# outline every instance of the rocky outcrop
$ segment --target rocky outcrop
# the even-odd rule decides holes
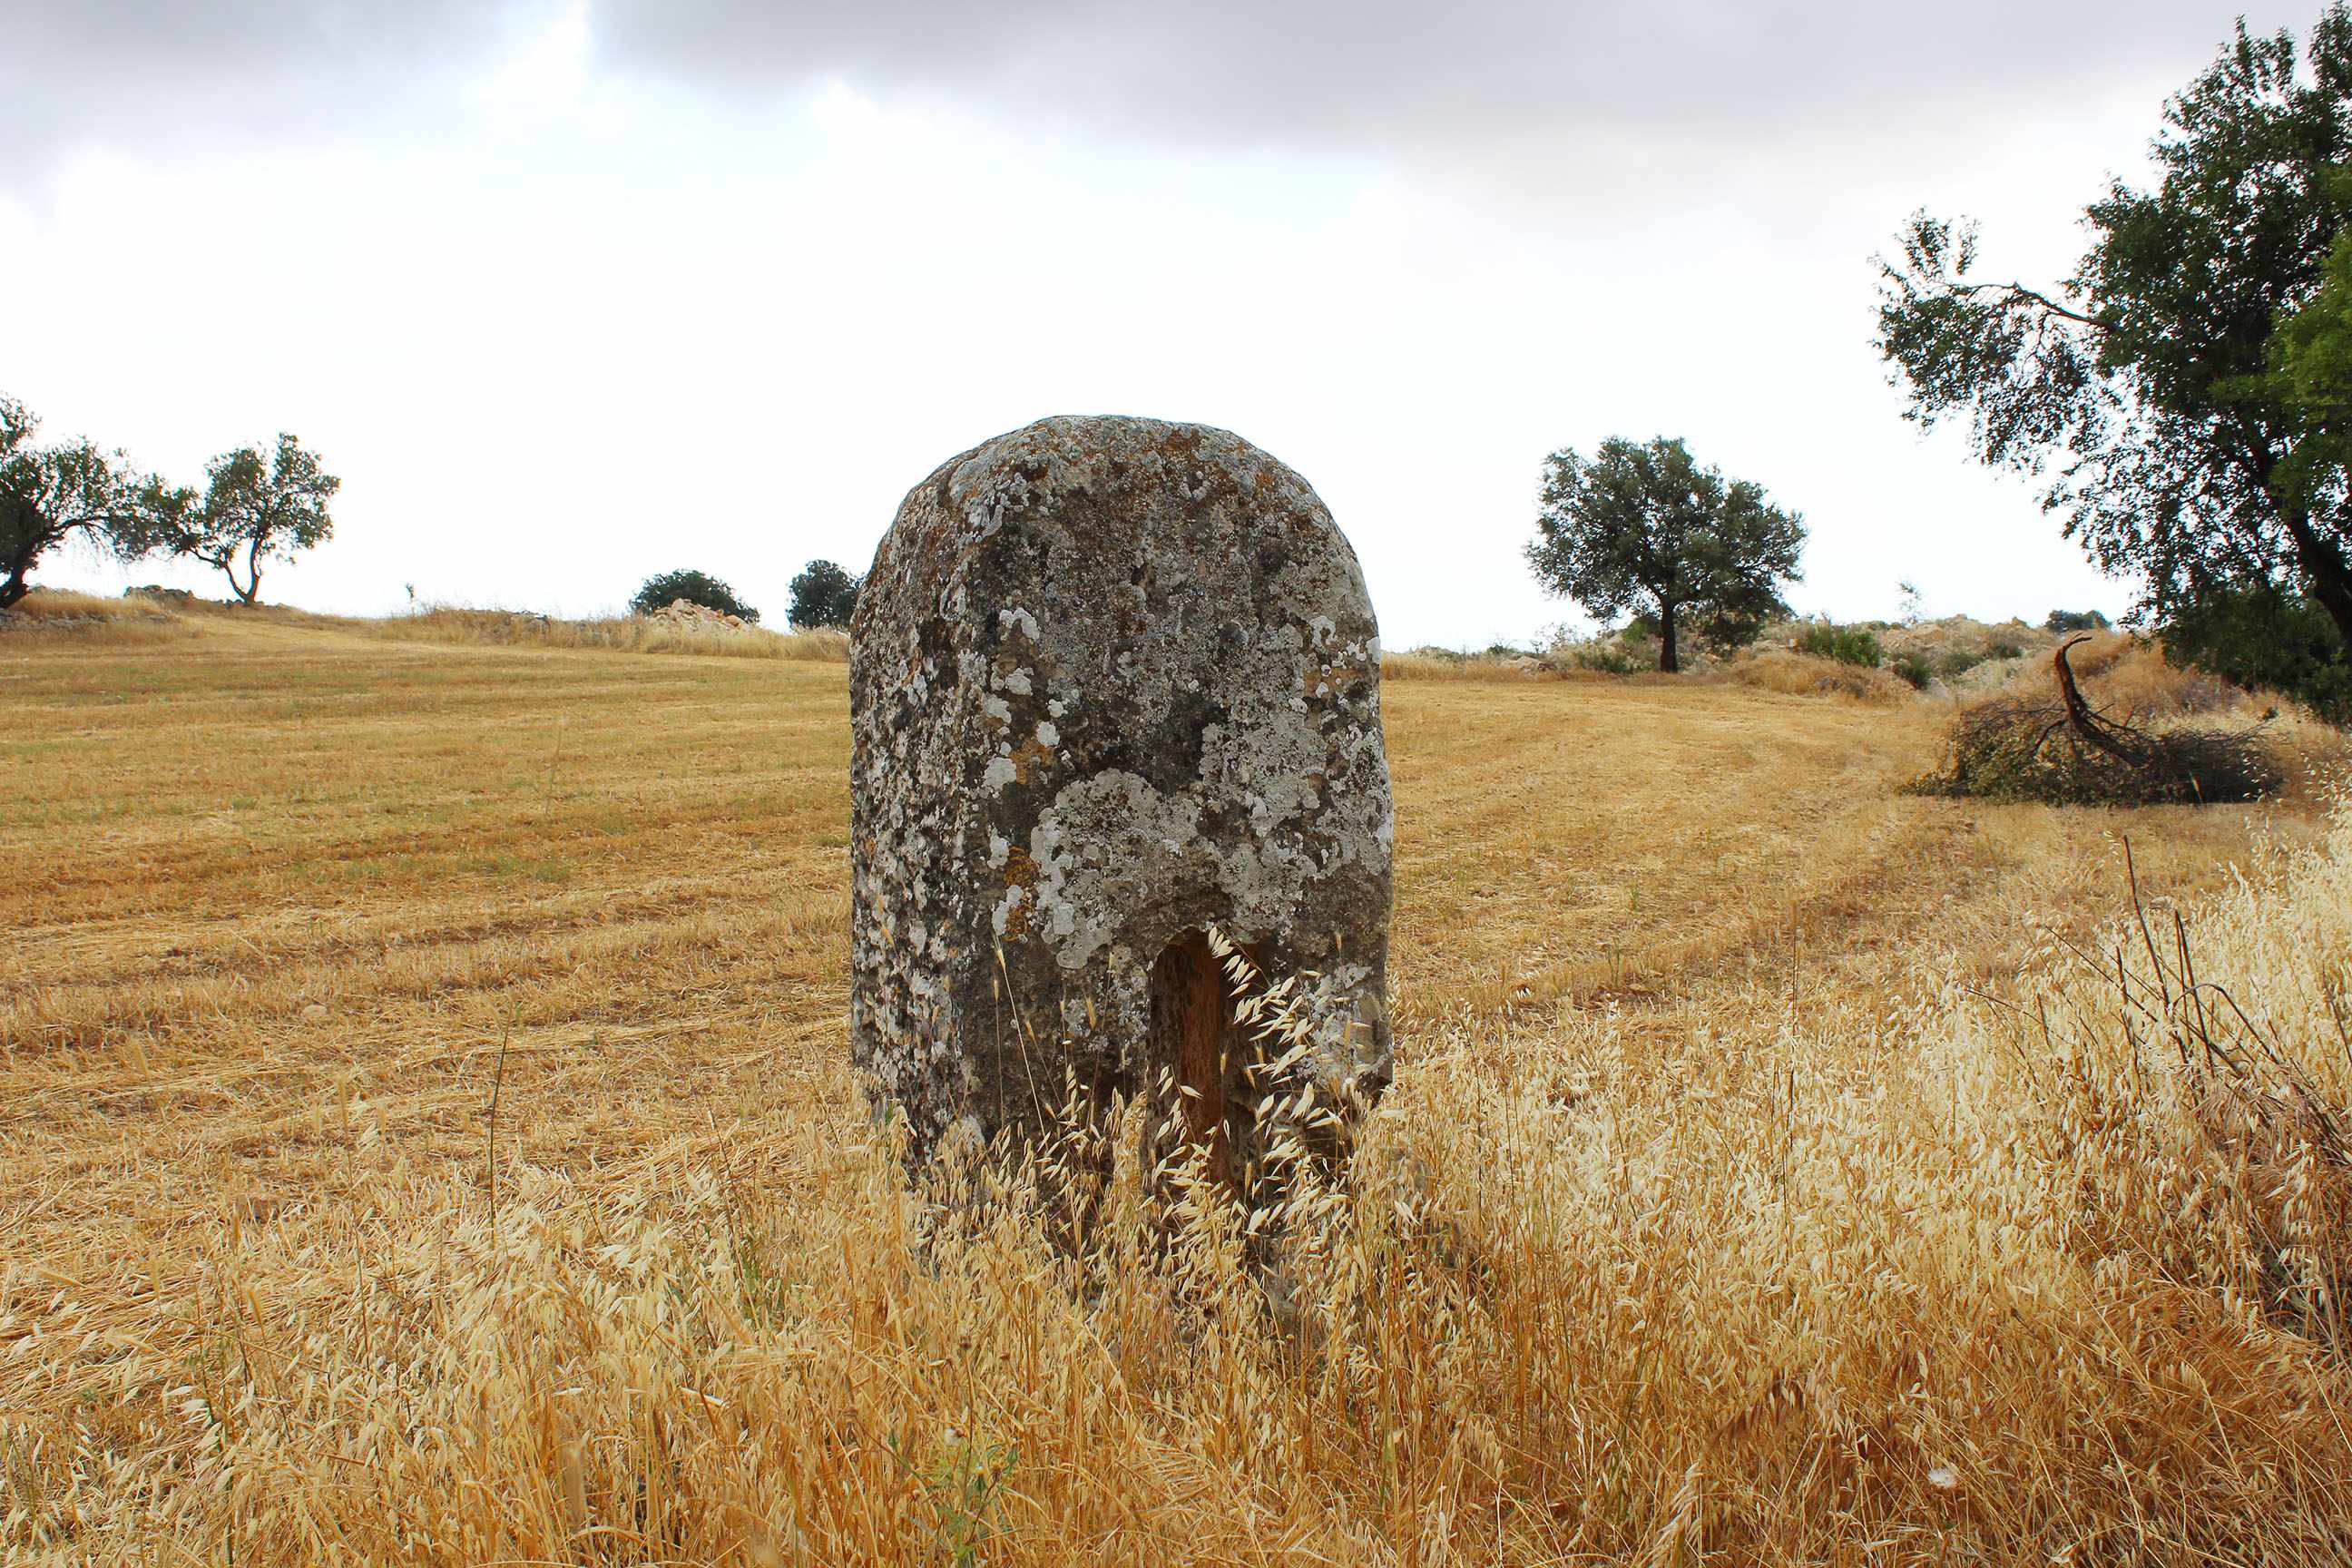
[[[856,1062],[905,1114],[919,1153],[956,1126],[979,1138],[1037,1128],[1063,1100],[1066,1074],[1098,1103],[1171,1077],[1185,1089],[1200,1138],[1246,1137],[1252,1085],[1239,1069],[1240,1040],[1205,933],[1219,930],[1270,975],[1294,980],[1303,1074],[1330,1104],[1360,1108],[1380,1093],[1391,1067],[1384,993],[1393,820],[1381,730],[1377,628],[1354,554],[1316,492],[1291,469],[1230,432],[1127,417],[1054,417],[950,459],[908,496],[877,555],[853,624],[853,1037]]]
[[[644,616],[650,624],[666,628],[691,631],[707,630],[746,629],[752,625],[739,615],[722,612],[679,597]]]

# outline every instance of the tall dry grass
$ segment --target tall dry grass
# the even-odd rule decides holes
[[[1381,661],[1383,680],[1511,681],[1528,679],[1530,673],[1511,661],[1477,655],[1457,655],[1447,652],[1418,649],[1383,651]]]
[[[755,626],[688,626],[656,622],[639,616],[568,620],[524,612],[436,605],[412,614],[358,624],[373,634],[391,639],[527,647],[589,649],[644,653],[674,653],[845,663],[849,653],[847,635],[827,628],[780,633]]]
[[[2084,816],[1895,797],[1933,744],[1933,713],[1787,702],[1727,686],[1402,683],[1388,699],[1399,800],[1398,1079],[1341,1189],[1300,1178],[1270,1300],[1245,1213],[1118,1164],[1084,1247],[1063,1250],[1013,1181],[913,1191],[842,1067],[842,700],[836,672],[278,637],[167,654],[90,652],[0,698],[47,767],[0,777],[0,853],[53,843],[54,885],[0,889],[21,966],[0,983],[0,1205],[15,1222],[0,1279],[0,1548],[28,1559],[873,1563],[2340,1562],[2352,1548],[2352,1399],[2336,1295],[2347,1260],[2334,1126],[2352,1088],[2338,1018],[2352,956],[2352,826],[2294,800],[2257,810]],[[2111,833],[2132,834],[2146,932]],[[68,698],[102,683],[137,697],[95,711]]]
[[[107,598],[58,590],[35,589],[7,611],[0,611],[0,651],[68,638],[79,643],[139,644],[172,640],[190,635],[194,628],[186,618],[148,596]]]
[[[1789,695],[1841,697],[1873,706],[1896,706],[1910,700],[1916,694],[1911,687],[1890,670],[1851,664],[1778,647],[1755,650],[1731,660],[1724,668],[1729,679],[1739,684]]]

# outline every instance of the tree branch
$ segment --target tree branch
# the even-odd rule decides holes
[[[1953,294],[1971,296],[1987,291],[1998,291],[2006,295],[2008,303],[2029,301],[2048,313],[2105,331],[2113,331],[2113,324],[2097,317],[2071,309],[2017,281],[2004,283],[1987,282],[1969,284],[1952,282],[1948,286]]]

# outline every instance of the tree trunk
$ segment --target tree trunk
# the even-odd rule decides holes
[[[2352,649],[2352,566],[2348,566],[2341,550],[2313,528],[2306,510],[2282,509],[2283,518],[2294,548],[2309,596],[2327,613],[2347,647]]]
[[[5,577],[0,577],[0,611],[11,607],[24,598],[29,591],[28,574],[43,546],[56,542],[54,537],[25,540],[20,536],[13,544],[12,554],[0,561],[0,569],[5,569]]]
[[[257,544],[248,552],[247,566],[248,582],[243,585],[238,583],[235,573],[225,560],[224,570],[233,590],[242,604],[249,605],[256,602],[260,574],[257,569]]]
[[[1661,600],[1659,623],[1661,641],[1660,669],[1662,673],[1677,673],[1679,669],[1676,626],[1676,606],[1674,602]]]

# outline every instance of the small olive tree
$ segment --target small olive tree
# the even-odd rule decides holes
[[[791,583],[790,623],[796,630],[822,626],[848,627],[863,582],[833,562],[823,559],[813,561]]]
[[[1632,609],[1654,620],[1661,642],[1660,670],[1677,672],[1679,633],[1695,623],[1729,641],[1781,608],[1780,584],[1798,578],[1798,558],[1806,536],[1801,518],[1769,504],[1760,487],[1696,464],[1681,440],[1659,437],[1643,445],[1618,437],[1604,442],[1590,462],[1572,450],[1555,452],[1546,461],[1537,537],[1525,550],[1537,578],[1549,593],[1576,601],[1604,620]]]
[[[200,499],[190,490],[155,490],[145,529],[152,543],[221,569],[240,603],[257,603],[263,562],[291,557],[331,538],[334,525],[327,506],[341,487],[340,479],[325,470],[317,454],[304,449],[296,436],[281,433],[268,458],[257,447],[241,447],[216,457],[207,465],[207,487]]]

